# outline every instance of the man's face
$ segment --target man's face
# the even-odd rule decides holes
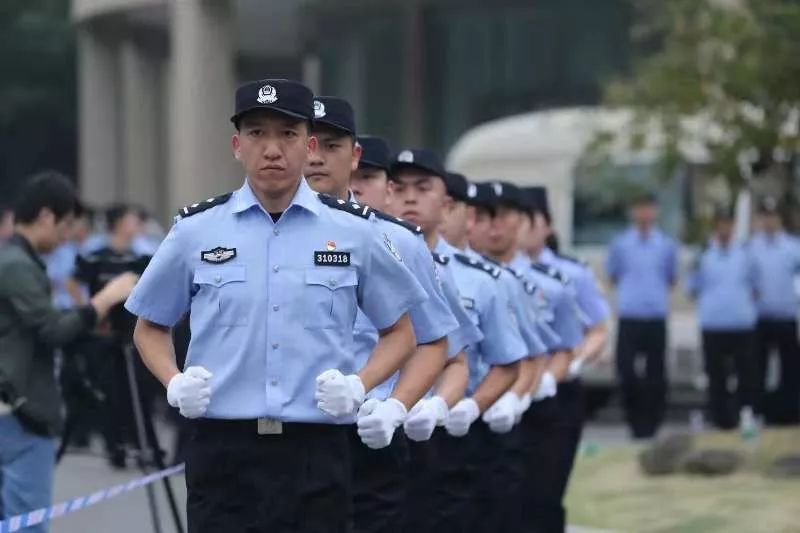
[[[385,209],[387,204],[388,186],[388,176],[385,170],[372,167],[358,168],[351,173],[350,182],[350,187],[358,202],[380,210]]]
[[[550,227],[544,215],[540,213],[535,213],[529,220],[528,224],[529,228],[525,242],[524,248],[529,253],[537,253],[545,247],[547,238],[550,234]]]
[[[232,138],[232,146],[235,157],[242,163],[253,191],[271,198],[278,197],[288,194],[296,187],[307,160],[316,145],[316,139],[309,136],[306,122],[279,113],[262,110],[257,110],[246,114],[241,120],[240,129]]]
[[[312,151],[304,170],[304,174],[309,184],[315,191],[338,196],[348,190],[351,172],[357,169],[362,147],[355,144],[351,136],[333,128],[321,126],[315,128],[312,133],[317,139],[316,148]]]
[[[488,208],[482,207],[470,207],[468,215],[472,220],[469,230],[469,242],[471,247],[478,252],[485,253],[488,251],[488,246],[489,234],[492,222],[492,213]]]
[[[8,210],[9,211],[0,211],[0,241],[6,240],[12,236],[14,229],[14,217],[12,211]]]
[[[122,239],[128,241],[132,240],[137,236],[143,232],[143,225],[140,217],[134,211],[129,211],[121,218],[117,222],[112,233]]]
[[[519,228],[521,221],[522,215],[518,210],[505,206],[501,206],[496,209],[495,216],[492,218],[488,234],[488,238],[486,244],[488,253],[495,255],[503,255],[516,248]]]
[[[38,251],[42,253],[49,253],[68,239],[70,235],[74,221],[74,214],[69,214],[57,220],[52,212],[48,209],[42,209],[37,220],[37,224],[41,230],[41,237],[38,244]]]
[[[781,219],[779,215],[769,213],[771,214],[761,214],[759,218],[760,220],[760,224],[763,230],[769,232],[776,232],[780,230],[782,226]]]
[[[425,232],[437,231],[442,221],[442,215],[446,201],[446,189],[442,179],[423,170],[411,167],[400,171],[390,185],[391,197],[390,206],[393,214],[421,226]]]
[[[734,225],[734,221],[730,219],[724,218],[716,221],[714,227],[717,238],[722,241],[726,242],[730,240],[733,234]]]
[[[469,227],[470,223],[474,223],[474,217],[469,217],[469,207],[463,202],[454,200],[448,197],[442,223],[440,227],[440,231],[446,240],[452,244],[461,243],[467,236],[471,228]]]
[[[658,218],[659,213],[658,206],[654,203],[647,202],[645,203],[639,203],[632,206],[630,210],[630,216],[635,225],[649,227],[655,224]]]

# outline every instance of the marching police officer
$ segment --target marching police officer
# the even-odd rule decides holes
[[[617,367],[626,417],[634,438],[649,438],[656,434],[665,416],[667,387],[665,371],[665,355],[670,291],[677,278],[676,246],[674,240],[657,227],[658,209],[656,198],[651,194],[644,194],[634,199],[630,212],[633,225],[616,237],[610,245],[606,265],[607,274],[616,290],[619,325],[617,333]],[[646,364],[643,378],[637,372],[637,361],[643,359]]]
[[[795,424],[800,422],[800,351],[797,334],[797,315],[800,302],[794,280],[800,270],[800,240],[790,235],[783,228],[780,206],[774,197],[766,197],[759,203],[759,231],[752,237],[751,250],[757,266],[758,315],[757,332],[757,350],[759,366],[758,387],[763,399],[762,409],[768,422],[783,424]],[[780,357],[780,380],[778,388],[774,393],[763,395],[770,351],[776,347]]]
[[[307,87],[288,80],[262,80],[243,84],[236,93],[232,150],[246,172],[245,184],[237,191],[185,207],[125,306],[139,317],[134,338],[146,365],[167,388],[168,402],[194,421],[194,432],[186,450],[187,507],[190,531],[347,531],[352,493],[348,433],[365,393],[390,377],[411,354],[416,343],[407,311],[428,297],[398,255],[390,238],[374,233],[372,223],[350,205],[313,193],[301,173],[317,142],[308,132],[314,113],[313,95]],[[381,335],[368,362],[358,370],[353,353],[352,330],[359,307],[375,325]],[[184,371],[176,368],[169,329],[190,309],[191,340]]]
[[[706,373],[709,379],[708,398],[708,411],[711,419],[718,428],[727,429],[735,427],[741,407],[755,408],[757,384],[757,366],[754,352],[756,313],[756,266],[749,245],[733,240],[734,215],[731,209],[722,208],[715,213],[714,232],[707,245],[700,255],[687,282],[690,295],[696,298],[701,331]],[[729,390],[728,384],[731,374],[737,377],[737,400]]]

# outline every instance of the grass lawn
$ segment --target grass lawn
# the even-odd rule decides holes
[[[622,532],[677,533],[721,532],[766,533],[800,532],[800,479],[787,480],[767,478],[761,473],[774,458],[791,453],[800,454],[800,429],[762,431],[757,448],[753,452],[746,448],[735,431],[704,434],[697,442],[695,448],[720,447],[738,449],[747,455],[747,462],[742,470],[731,476],[716,478],[697,477],[680,474],[663,477],[644,477],[639,468],[637,458],[641,446],[631,445],[581,454],[574,470],[567,499],[568,521],[572,524]]]

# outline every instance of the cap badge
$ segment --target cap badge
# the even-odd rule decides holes
[[[314,112],[315,118],[321,118],[326,116],[326,112],[325,105],[320,101],[315,99],[314,104]]]
[[[502,184],[498,183],[493,183],[493,189],[496,196],[502,196],[503,192],[503,188]]]
[[[265,85],[259,89],[258,94],[257,101],[262,104],[268,104],[275,103],[278,99],[276,90],[273,86],[269,85]]]
[[[403,163],[414,163],[414,155],[412,151],[408,150],[404,150],[397,155],[397,161]]]
[[[477,186],[474,184],[469,184],[468,186],[467,193],[467,197],[470,198],[475,198],[477,195]]]

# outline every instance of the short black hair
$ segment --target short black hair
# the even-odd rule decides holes
[[[139,217],[139,212],[133,205],[120,203],[110,206],[105,212],[106,230],[110,232],[114,230],[117,224],[128,214],[133,214]]]
[[[25,181],[18,193],[14,207],[15,221],[22,224],[29,224],[35,221],[42,209],[49,209],[58,221],[74,213],[78,202],[76,189],[72,182],[64,175],[55,171],[47,170],[34,175]]]

